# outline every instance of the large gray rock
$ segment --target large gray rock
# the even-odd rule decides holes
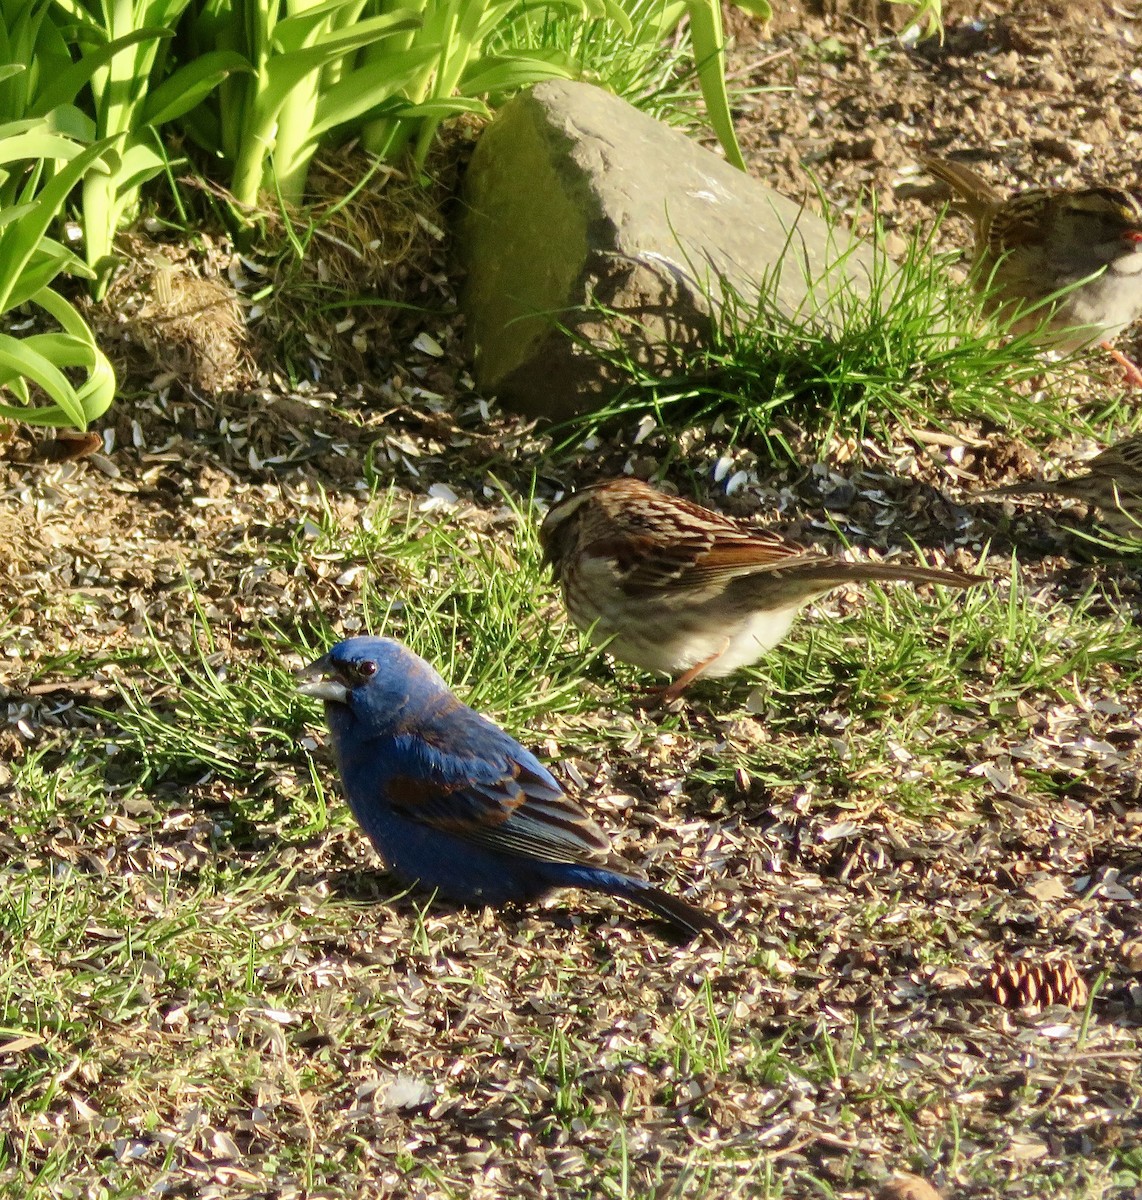
[[[874,257],[869,246],[853,245],[818,217],[606,91],[584,83],[549,80],[507,103],[481,137],[466,176],[458,245],[468,275],[461,295],[479,386],[522,412],[558,419],[600,406],[621,376],[580,343],[614,346],[616,334],[636,360],[667,371],[680,351],[710,336],[710,301],[720,306],[726,283],[752,307],[764,280],[776,280],[776,301],[787,312],[829,312],[828,298],[846,285],[865,295]],[[620,315],[617,322],[600,317],[599,305]]]

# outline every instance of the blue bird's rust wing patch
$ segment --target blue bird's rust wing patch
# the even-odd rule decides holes
[[[593,862],[609,850],[609,841],[596,824],[549,779],[520,762],[510,761],[508,771],[494,780],[467,779],[446,782],[400,775],[389,780],[386,791],[391,804],[406,817],[491,849],[550,862]]]
[[[444,782],[398,775],[387,784],[388,799],[406,815],[422,823],[462,835],[472,829],[497,826],[509,819],[515,809],[525,802],[526,796],[522,788],[510,779],[492,786],[471,781]]]

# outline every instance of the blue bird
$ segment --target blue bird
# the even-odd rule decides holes
[[[460,903],[496,905],[536,900],[555,888],[578,887],[619,896],[662,917],[692,937],[705,933],[720,942],[728,935],[714,918],[643,880],[604,864],[611,845],[601,829],[569,799],[541,763],[503,730],[459,701],[431,666],[394,639],[357,636],[343,641],[298,673],[302,694],[323,700],[343,788],[354,815],[393,874]]]

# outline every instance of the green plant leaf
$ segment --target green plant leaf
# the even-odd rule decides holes
[[[523,88],[541,80],[553,78],[576,79],[580,73],[579,66],[560,52],[552,51],[550,55],[534,55],[506,58],[490,57],[478,60],[471,65],[471,73],[465,73],[459,88],[467,96],[478,96],[499,93]]]
[[[86,420],[82,406],[74,390],[59,368],[31,345],[32,338],[18,339],[0,333],[0,386],[7,385],[12,377],[18,376],[39,386],[52,400],[68,423],[80,428],[85,426]],[[0,405],[0,414],[14,420],[36,423],[36,410]],[[50,410],[40,410],[40,415],[47,416]]]
[[[416,104],[412,104],[395,99],[388,106],[383,106],[378,114],[402,120],[410,120],[425,117],[442,119],[462,113],[469,113],[482,116],[491,116],[491,111],[485,103],[477,98],[471,97],[454,96],[428,100]]]
[[[322,33],[310,42],[309,37],[314,26],[319,23],[315,18],[322,10],[341,8],[352,0],[335,0],[332,4],[280,21],[275,30],[274,41],[281,51],[275,60],[320,50],[320,62],[331,61],[347,51],[360,48],[391,34],[421,28],[422,22],[420,15],[408,9],[398,9],[391,13],[365,19],[345,28],[333,28]]]
[[[97,135],[97,127],[94,121],[80,109],[71,104],[61,104],[51,109],[38,119],[43,122],[45,129],[74,139],[84,144],[93,141]]]
[[[94,272],[70,250],[51,239],[43,238],[22,271],[8,298],[8,308],[14,308],[36,298],[60,273],[67,271],[84,278],[94,278]]]
[[[730,163],[742,171],[747,169],[737,142],[726,87],[724,61],[724,38],[719,0],[688,0],[687,7],[689,12],[697,72],[710,123]]]
[[[383,56],[349,73],[341,81],[325,91],[318,102],[311,132],[312,139],[316,140],[331,129],[358,119],[391,98],[439,54],[439,47],[425,46],[411,50]]]
[[[30,261],[29,266],[34,265],[40,257],[55,263],[57,273],[61,271],[84,278],[90,278],[92,274],[84,260],[66,245],[52,238],[44,237],[40,242]]]
[[[273,29],[273,40],[282,51],[287,52],[308,44],[312,31],[322,24],[330,30],[338,27],[334,24],[327,24],[326,18],[338,16],[346,7],[359,6],[359,0],[326,0],[322,3],[309,5],[306,0],[301,0],[292,6],[293,11],[275,22]]]
[[[255,73],[253,67],[242,55],[232,51],[211,51],[176,71],[148,96],[141,118],[142,124],[156,127],[183,116],[197,105],[233,72]]]
[[[30,202],[26,202],[21,204],[12,205],[0,210],[0,229],[23,217],[27,213],[34,209],[34,203]]]
[[[277,113],[293,89],[308,75],[352,51],[374,43],[378,36],[375,30],[366,31],[360,25],[347,31],[341,31],[309,47],[275,56],[268,61],[263,72],[263,85],[258,102],[259,114],[263,117]],[[387,30],[393,32],[411,27],[406,24]]]
[[[913,18],[906,29],[901,31],[900,37],[903,39],[911,30],[921,31],[924,37],[938,36],[942,43],[944,36],[944,28],[942,8],[942,0],[890,0],[893,3],[910,5],[915,11]]]
[[[71,139],[63,136],[45,132],[19,134],[0,140],[0,163],[28,160],[42,159],[67,161],[76,157],[83,151],[83,146]]]
[[[5,311],[20,277],[53,220],[57,218],[72,188],[91,170],[109,171],[107,165],[101,161],[108,152],[115,139],[105,139],[81,150],[53,175],[36,196],[32,210],[0,232],[0,312]]]
[[[126,148],[122,154],[118,169],[114,173],[114,182],[117,194],[122,197],[128,192],[135,190],[143,183],[152,178],[163,169],[166,163],[164,156],[147,144],[136,142]]]
[[[44,114],[60,105],[72,103],[100,69],[104,67],[123,50],[140,43],[170,39],[174,37],[174,30],[162,27],[144,27],[93,48],[85,48],[81,58],[50,81],[36,99],[35,112]]]
[[[626,9],[618,0],[586,0],[583,8],[591,8],[599,18],[609,20],[619,27],[624,36],[629,37],[634,33],[634,25]]]
[[[21,340],[0,334],[0,386],[5,386],[22,401],[22,406],[0,405],[0,415],[29,424],[52,426],[72,425],[80,429],[107,410],[115,396],[115,376],[110,363],[97,346],[90,328],[71,304],[56,293],[46,288],[29,298],[61,325],[62,332],[36,334]],[[48,405],[31,406],[28,379],[43,389],[54,403]],[[77,390],[62,373],[61,368],[78,368],[87,371],[87,379]]]

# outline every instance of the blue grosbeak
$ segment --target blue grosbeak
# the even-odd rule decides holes
[[[490,721],[460,702],[430,665],[393,639],[357,637],[343,641],[299,673],[301,693],[323,700],[344,790],[357,820],[394,874],[461,903],[502,904],[535,900],[557,887],[581,887],[622,897],[662,917],[692,937],[702,933],[723,941],[727,934],[714,918],[636,877],[604,865],[610,842],[596,824],[564,794],[555,779],[530,752]]]

